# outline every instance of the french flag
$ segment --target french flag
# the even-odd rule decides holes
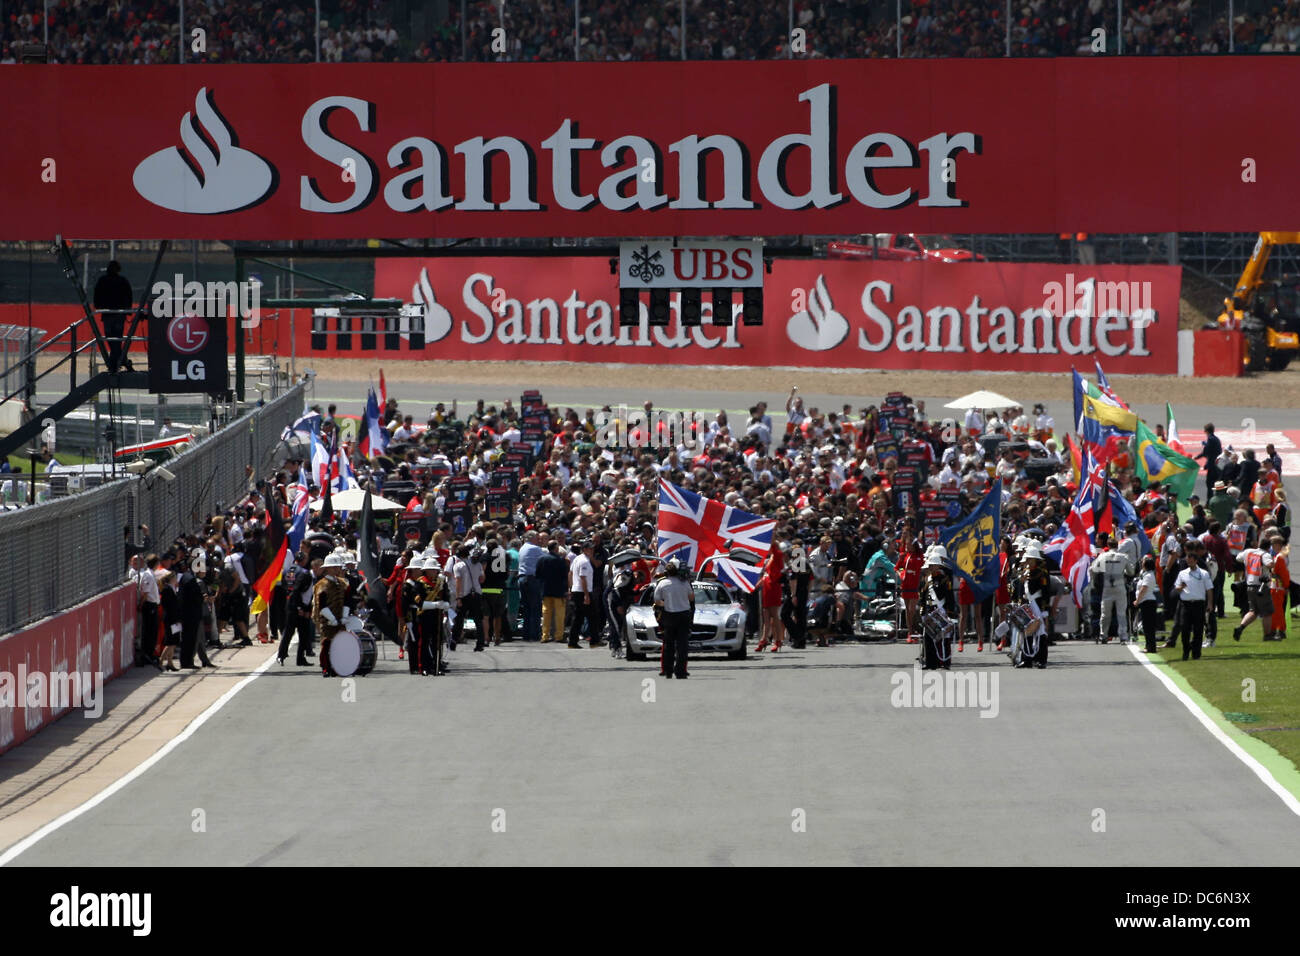
[[[365,458],[369,458],[375,455],[381,454],[387,449],[388,437],[381,423],[380,405],[372,388],[368,393],[367,401],[363,419],[363,432],[360,439],[359,448],[360,454]]]

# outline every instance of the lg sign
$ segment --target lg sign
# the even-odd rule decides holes
[[[190,312],[172,317],[160,314],[159,303],[168,303],[170,299],[164,297],[155,301],[149,328],[149,391],[156,394],[194,392],[215,394],[227,388],[226,346],[227,333],[224,319],[210,320]]]
[[[624,242],[620,246],[620,286],[636,288],[762,288],[762,243],[723,241],[675,244],[669,240]]]

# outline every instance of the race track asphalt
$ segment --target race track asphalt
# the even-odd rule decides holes
[[[356,684],[355,702],[344,702],[340,681],[322,679],[315,670],[271,667],[179,746],[131,784],[22,853],[13,865],[220,865],[667,864],[1290,865],[1300,856],[1300,820],[1139,664],[1125,647],[1059,644],[1047,670],[1013,670],[1004,654],[955,654],[954,672],[997,677],[997,716],[982,718],[978,708],[895,707],[893,675],[911,681],[915,649],[903,644],[853,645],[694,662],[689,682],[655,679],[657,664],[616,661],[605,650],[513,643],[478,654],[461,645],[446,678],[413,678],[393,655]],[[646,678],[654,679],[654,702],[644,701]],[[201,808],[206,829],[192,825]]]

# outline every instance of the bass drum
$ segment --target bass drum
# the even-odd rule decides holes
[[[350,677],[356,673],[361,661],[361,644],[357,634],[347,630],[341,630],[335,634],[330,643],[329,656],[331,669],[340,677]]]

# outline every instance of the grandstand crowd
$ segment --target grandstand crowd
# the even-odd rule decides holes
[[[737,598],[750,604],[747,626],[765,642],[806,625],[809,602],[879,586],[887,575],[904,595],[917,588],[923,550],[952,519],[926,514],[928,504],[948,501],[970,514],[995,487],[1002,494],[1001,551],[1009,556],[1028,539],[1049,540],[1068,516],[1079,481],[1045,408],[971,409],[958,419],[933,419],[921,404],[895,393],[876,406],[810,409],[792,389],[782,424],[761,401],[736,421],[719,411],[690,444],[631,426],[624,448],[603,443],[597,410],[546,409],[542,446],[503,510],[489,511],[488,489],[509,458],[538,438],[513,401],[477,406],[464,415],[439,403],[423,422],[385,398],[372,429],[329,408],[312,407],[286,434],[291,451],[273,473],[249,476],[248,495],[177,541],[126,549],[135,578],[152,573],[176,587],[190,587],[192,599],[147,609],[143,634],[164,633],[184,609],[205,606],[208,640],[217,642],[217,629],[231,626],[241,643],[279,640],[283,659],[295,606],[289,587],[305,588],[329,554],[346,554],[347,574],[358,592],[358,514],[321,509],[324,488],[364,487],[402,507],[396,519],[379,515],[380,572],[395,603],[408,565],[435,558],[480,637],[485,554],[508,550],[509,561],[489,588],[509,597],[504,639],[541,637],[541,597],[560,602],[560,632],[569,621],[569,646],[618,639],[602,602],[587,607],[566,573],[531,605],[527,594],[536,558],[550,546],[573,567],[589,562],[596,595],[613,584],[605,566],[618,552],[656,553],[659,479],[776,522],[772,547],[755,590]],[[1149,538],[1152,554],[1131,568],[1130,586],[1149,581],[1145,597],[1160,604],[1159,630],[1176,619],[1174,583],[1189,554],[1212,558],[1218,620],[1231,605],[1250,611],[1248,556],[1258,552],[1276,572],[1271,582],[1273,619],[1264,618],[1265,641],[1286,636],[1285,612],[1300,588],[1287,574],[1291,518],[1276,450],[1221,447],[1207,424],[1205,451],[1214,460],[1197,495],[1181,511],[1166,485],[1142,486],[1130,454],[1113,460],[1110,474]],[[297,559],[298,584],[284,578],[268,597],[269,613],[256,613],[253,587],[271,564],[272,510],[289,525],[302,488],[316,501]],[[921,485],[909,500],[893,494],[901,460],[920,468]],[[455,515],[453,481],[467,479],[474,486],[467,505]],[[983,630],[980,615],[962,613],[963,629]],[[786,562],[793,548],[809,555],[802,570]],[[1137,531],[1115,524],[1113,542]],[[641,421],[660,422],[648,401]],[[164,645],[141,647],[145,663]],[[842,605],[836,623],[847,634]]]
[[[575,13],[569,0],[529,2],[478,0],[463,5],[451,0],[445,21],[427,24],[422,36],[402,36],[382,0],[327,0],[322,6],[319,58],[324,62],[471,61],[573,61]],[[869,5],[849,0],[795,0],[794,23],[805,32],[804,49],[793,56],[811,58],[914,57],[999,57],[1007,51],[1007,5],[1001,0],[907,0],[897,18],[893,4]],[[1255,4],[1239,0],[1230,25],[1227,5],[1179,0],[1123,3],[1123,53],[1148,55],[1294,52],[1300,40],[1300,1]],[[157,0],[49,0],[49,62],[91,64],[177,63],[181,56],[178,5]],[[315,5],[267,0],[193,0],[185,5],[185,62],[309,63],[317,59]],[[682,7],[677,0],[584,0],[579,10],[580,59],[590,61],[672,60],[682,58]],[[780,0],[685,0],[686,59],[759,60],[789,57],[789,4]],[[1013,57],[1068,56],[1118,52],[1115,3],[1105,0],[1012,0],[1010,47]],[[46,4],[32,0],[6,0],[0,4],[0,63],[16,63],[15,44],[44,42]],[[194,28],[205,31],[205,50],[192,50]],[[504,51],[493,47],[493,30],[504,27]],[[1099,48],[1096,30],[1106,31]]]

